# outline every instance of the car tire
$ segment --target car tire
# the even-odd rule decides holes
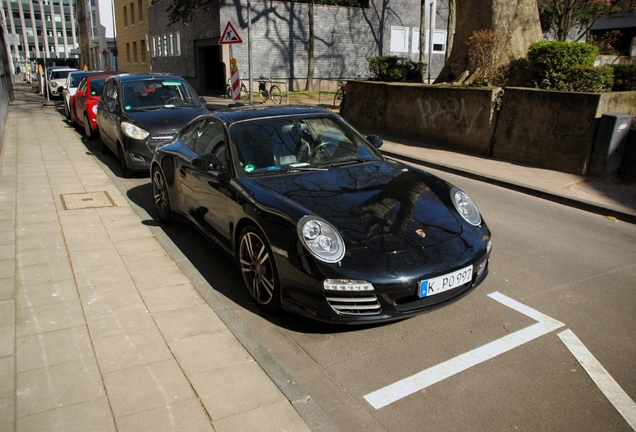
[[[65,103],[64,104],[65,115],[67,119],[67,120],[71,120],[70,111],[70,110],[67,104]]]
[[[244,228],[239,236],[238,253],[238,261],[245,284],[249,294],[259,308],[270,311],[280,309],[280,297],[279,278],[276,268],[274,256],[265,236],[260,230],[251,225]]]
[[[123,177],[128,178],[132,178],[133,174],[132,170],[128,167],[128,165],[123,148],[120,143],[118,147],[118,155]]]
[[[158,167],[155,167],[152,172],[151,179],[152,183],[154,207],[159,221],[165,224],[171,224],[174,222],[174,218],[171,207],[167,182],[162,170]]]
[[[89,141],[94,139],[96,134],[94,133],[93,132],[90,125],[90,121],[87,114],[85,114],[84,117],[84,130],[86,137]]]

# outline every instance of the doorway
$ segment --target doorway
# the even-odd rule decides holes
[[[210,45],[208,46],[199,46],[197,50],[197,56],[199,83],[200,88],[196,90],[202,95],[211,96],[219,96],[225,94],[225,85],[226,81],[225,72],[225,66],[221,60],[221,45]]]

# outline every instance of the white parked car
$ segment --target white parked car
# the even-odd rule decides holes
[[[62,97],[62,92],[67,78],[70,73],[78,70],[74,68],[60,68],[58,69],[52,69],[50,72],[50,76],[47,83],[50,97],[53,98]]]

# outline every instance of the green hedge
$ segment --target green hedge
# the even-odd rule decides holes
[[[614,73],[614,82],[613,91],[636,91],[636,64],[624,64],[622,65],[610,65]]]
[[[369,69],[376,80],[391,82],[416,82],[423,83],[424,73],[426,69],[426,63],[420,62],[416,62],[397,56],[377,56],[369,59]]]
[[[608,66],[597,67],[589,66],[574,66],[568,71],[566,83],[561,90],[576,92],[590,92],[594,93],[611,92],[613,88],[614,80],[614,72],[612,68]]]
[[[591,44],[573,42],[551,41],[541,41],[532,44],[529,48],[527,57],[534,77],[536,87],[544,89],[550,89],[576,91],[585,91],[583,90],[570,90],[581,78],[581,75],[589,75],[580,71],[573,72],[573,68],[587,67],[592,69],[598,53],[598,47]],[[569,82],[573,78],[578,81]]]

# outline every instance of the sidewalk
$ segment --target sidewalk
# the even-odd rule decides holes
[[[55,108],[42,108],[46,100],[31,91],[30,85],[17,85],[15,102],[10,105],[6,141],[0,149],[0,431],[49,431],[69,432],[102,431],[329,431],[336,430],[316,404],[243,325],[160,229],[141,223],[148,217],[125,198],[114,182]]]

